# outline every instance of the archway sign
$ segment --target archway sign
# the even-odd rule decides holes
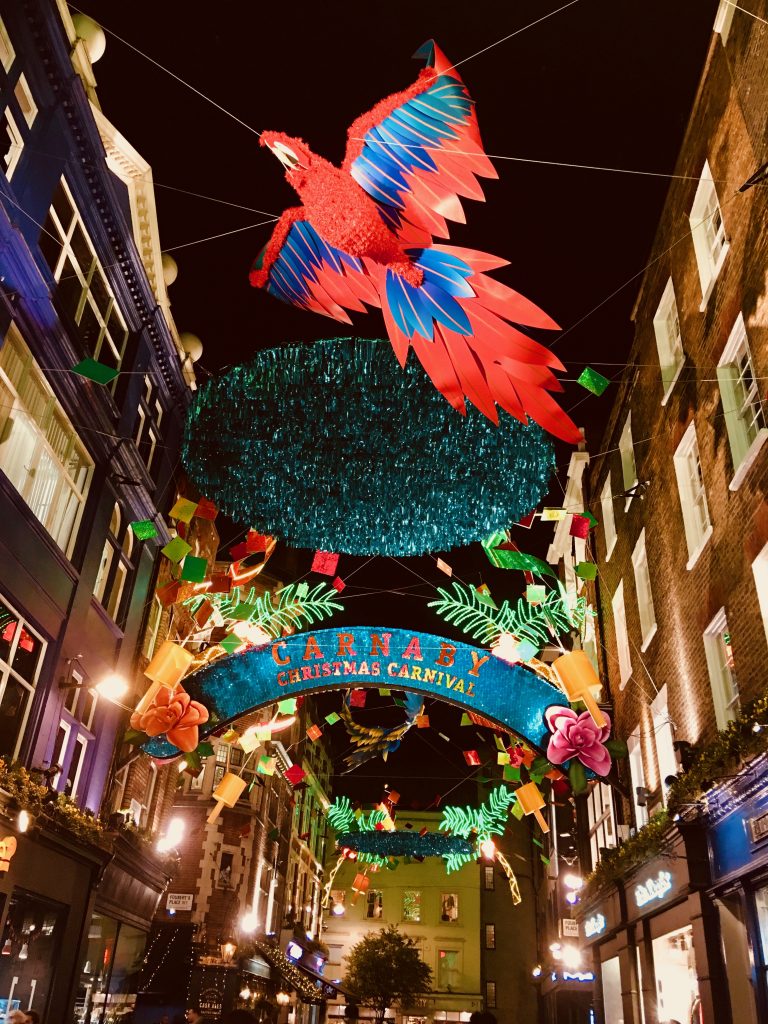
[[[249,712],[291,696],[359,688],[387,688],[407,690],[443,700],[488,719],[526,741],[537,753],[543,753],[548,735],[543,713],[552,705],[569,706],[563,693],[529,668],[499,660],[487,650],[426,633],[386,627],[356,626],[296,634],[273,641],[270,645],[222,658],[184,678],[183,685],[192,698],[206,705],[213,721],[201,729],[201,738]],[[159,736],[143,746],[147,753],[159,758],[178,757],[178,749]]]

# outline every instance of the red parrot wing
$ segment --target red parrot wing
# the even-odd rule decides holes
[[[269,240],[252,267],[249,278],[252,285],[264,289],[280,300],[349,323],[350,319],[344,310],[364,311],[364,302],[374,306],[380,306],[379,294],[368,276],[363,262],[326,242],[305,218],[304,207],[294,207],[283,212]]]
[[[426,56],[429,65],[409,88],[382,101],[355,121],[348,132],[347,149],[343,167],[379,205],[382,216],[392,229],[419,244],[412,232],[419,229],[440,237],[448,237],[447,219],[463,222],[465,217],[458,196],[482,200],[483,195],[476,176],[495,178],[497,174],[482,148],[473,103],[458,73],[432,42],[421,49],[418,56]]]

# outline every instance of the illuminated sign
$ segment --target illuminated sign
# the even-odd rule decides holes
[[[168,893],[166,906],[168,910],[183,911],[191,911],[193,907],[194,894],[176,893]]]
[[[565,981],[590,982],[594,981],[594,973],[590,971],[581,972],[581,971],[574,972],[564,971],[561,978]]]
[[[672,888],[672,876],[670,872],[660,870],[656,878],[650,878],[635,888],[635,902],[638,907],[643,907],[655,899],[663,900]]]
[[[426,633],[383,627],[348,627],[289,635],[264,646],[221,658],[184,678],[184,686],[192,698],[200,701],[209,709],[210,721],[200,732],[202,738],[247,713],[293,695],[348,689],[352,687],[394,687],[445,700],[496,722],[523,739],[542,754],[548,734],[543,714],[550,705],[568,706],[564,694],[536,673],[520,664],[508,664],[493,656],[488,650]],[[143,748],[155,758],[177,757],[178,750],[161,737],[152,738]]]
[[[293,960],[300,960],[303,955],[304,950],[297,942],[289,941],[286,948],[286,955]]]
[[[585,937],[589,938],[602,933],[606,927],[606,919],[603,914],[598,913],[585,920],[584,925],[584,931]]]

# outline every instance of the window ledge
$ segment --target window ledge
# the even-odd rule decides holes
[[[736,470],[732,479],[729,485],[729,490],[734,491],[738,490],[756,459],[760,451],[768,438],[768,429],[761,427],[747,452]]]
[[[650,645],[657,632],[658,627],[655,621],[652,627],[645,638],[644,638],[640,648],[641,653],[645,653],[645,652]]]
[[[711,524],[710,525],[703,535],[698,547],[690,557],[686,565],[686,569],[690,571],[694,568],[713,533],[713,528]]]
[[[624,511],[627,512],[632,502],[634,495],[631,495],[626,498],[625,502]],[[630,491],[637,486],[638,482],[639,482],[637,476],[631,485],[625,486],[624,491]]]
[[[699,308],[699,312],[705,312],[707,307],[708,302],[714,289],[714,286],[730,249],[730,243],[726,241],[720,255],[718,261],[712,269],[710,277],[706,287],[702,287],[702,301]]]
[[[685,362],[683,358],[675,373],[664,393],[661,402],[662,407],[666,406],[667,403],[678,380]]]

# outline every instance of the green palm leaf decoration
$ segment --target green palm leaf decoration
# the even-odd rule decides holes
[[[356,816],[348,797],[344,796],[335,799],[333,803],[329,806],[326,815],[329,823],[336,833],[341,834],[346,832],[353,831],[356,827]]]
[[[234,588],[229,594],[214,594],[192,598],[188,603],[196,607],[207,599],[217,608],[224,620],[244,621],[257,626],[275,638],[280,637],[285,629],[297,630],[313,624],[331,616],[334,612],[343,610],[343,606],[338,602],[338,592],[330,585],[320,582],[311,589],[304,583],[294,583],[282,588],[275,597],[269,592],[258,594],[255,588]]]
[[[499,609],[491,607],[474,589],[455,581],[452,585],[453,593],[438,586],[439,599],[428,603],[440,616],[483,644],[492,644],[503,632],[521,639],[527,639],[540,648],[555,636],[580,628],[584,621],[587,609],[586,598],[572,598],[559,583],[558,588],[548,591],[544,601],[535,605],[522,598],[513,604],[505,600]]]

